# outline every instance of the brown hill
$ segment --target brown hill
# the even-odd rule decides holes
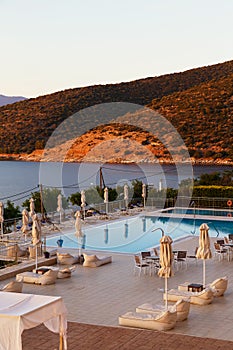
[[[12,154],[29,153],[42,149],[54,130],[67,118],[85,108],[103,103],[118,102],[129,102],[141,105],[148,105],[161,113],[170,120],[180,133],[191,153],[196,159],[214,161],[232,161],[232,149],[229,141],[229,133],[232,129],[232,85],[233,61],[191,70],[182,73],[168,74],[163,76],[138,80],[126,83],[117,84],[99,85],[67,90],[1,107],[0,112],[1,125],[0,130],[0,153]],[[88,139],[86,151],[90,152],[89,147],[99,139],[100,143],[105,140],[104,133],[99,129],[93,133],[82,138],[77,149],[78,154],[84,153],[86,139]],[[144,135],[144,142],[141,138],[138,142],[150,149],[154,155],[161,159],[161,148],[157,143],[158,139],[152,141],[153,135],[147,137]],[[72,135],[76,132],[76,136],[80,136],[88,130],[93,128],[93,115],[89,115],[89,119],[84,116],[82,120],[82,127],[77,129],[73,128]],[[107,115],[103,114],[98,116],[98,122],[94,124],[109,124],[112,119],[111,111]],[[60,136],[59,142],[62,143],[68,139],[68,130],[64,129]],[[125,111],[120,108],[114,115],[123,116]],[[122,138],[132,138],[131,133]],[[151,125],[144,125],[148,130]],[[123,156],[119,153],[119,159]],[[82,114],[77,117],[82,118]]]

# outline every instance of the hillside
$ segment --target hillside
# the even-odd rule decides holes
[[[173,124],[180,134],[189,150],[190,155],[196,159],[200,158],[217,160],[233,160],[233,73],[227,77],[219,80],[213,80],[190,89],[184,92],[175,93],[169,96],[153,100],[150,107],[162,114],[168,120]]]
[[[233,61],[223,63],[190,70],[184,72],[143,79],[125,83],[90,86],[82,88],[70,89],[1,107],[0,108],[0,153],[11,154],[31,153],[36,150],[29,159],[38,159],[47,140],[60,123],[75,113],[85,108],[103,103],[116,102],[129,102],[141,105],[147,105],[162,114],[177,128],[185,142],[191,154],[197,161],[220,162],[233,162],[232,139],[232,130]],[[74,144],[77,149],[76,154],[84,154],[84,148],[90,153],[91,145],[97,145],[96,140],[100,143],[105,140],[105,133],[98,127],[94,134],[87,135]],[[158,140],[153,140],[154,135],[144,136],[144,140],[140,137],[139,143],[147,147],[156,157],[161,158],[166,155],[166,150],[158,145]],[[89,129],[93,129],[93,120],[89,118],[83,119],[84,128],[77,130],[76,136],[80,136]],[[111,112],[107,115],[100,115],[99,120],[103,124],[109,124],[111,120]],[[60,142],[67,140],[67,130],[64,130]],[[122,135],[122,130],[119,136],[125,138],[131,138],[131,134]],[[119,107],[119,117],[125,114]],[[144,125],[146,129],[150,130],[150,125]],[[119,160],[124,156],[118,152]],[[134,132],[134,138],[141,133]],[[85,148],[87,139],[89,148]],[[107,133],[109,139],[109,129]]]

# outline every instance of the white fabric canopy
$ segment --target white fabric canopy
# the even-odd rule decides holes
[[[67,349],[66,335],[67,325],[66,313],[67,313],[64,303],[61,297],[54,297],[50,296],[15,293],[1,292],[0,305],[0,327],[1,331],[0,336],[0,350],[22,350],[22,344],[21,335],[23,331],[37,326],[43,323],[51,331],[60,334],[64,341],[64,349]]]

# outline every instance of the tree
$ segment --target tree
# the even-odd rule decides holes
[[[35,211],[36,212],[38,213],[41,212],[41,199],[40,192],[36,191],[36,192],[31,193],[31,198],[33,198],[34,199]],[[30,210],[30,199],[26,199],[22,204],[22,207],[26,208],[29,212]]]
[[[100,190],[100,187],[98,186],[94,187],[92,187],[90,188],[85,191],[86,203],[89,204],[95,204],[102,203],[104,198],[104,189]],[[67,199],[71,202],[72,205],[76,205],[81,206],[81,194],[78,192],[73,194]],[[108,188],[108,197],[109,201],[113,201],[117,199],[118,194],[116,189]]]
[[[4,208],[4,225],[5,227],[9,227],[12,226],[12,225],[17,218],[18,220],[21,216],[21,213],[19,207],[19,206],[14,207],[14,203],[9,200],[8,200],[5,207]]]
[[[137,180],[133,180],[132,182],[133,190],[133,198],[141,198],[142,196],[142,181]]]
[[[46,188],[42,190],[43,208],[43,212],[45,213],[57,211],[57,198],[60,193],[61,195],[61,191],[57,189],[52,189]],[[36,191],[38,192],[31,193],[31,197],[34,199],[35,211],[37,213],[41,213],[41,196],[40,192]],[[26,199],[21,205],[29,211],[30,211],[30,199]],[[64,210],[68,207],[68,203],[65,197],[62,194],[62,204]]]

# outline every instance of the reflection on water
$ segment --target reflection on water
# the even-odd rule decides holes
[[[128,229],[128,222],[126,222],[125,225],[124,237],[127,238],[128,238],[128,232],[129,234]]]
[[[108,228],[107,226],[104,230],[104,243],[107,244],[108,244]]]
[[[143,228],[143,232],[147,231],[146,230],[146,219],[144,216],[142,219]]]

